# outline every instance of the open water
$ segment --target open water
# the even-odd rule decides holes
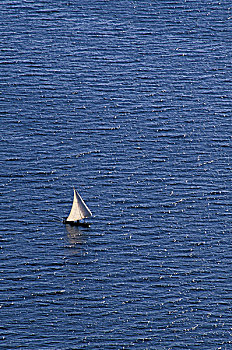
[[[195,350],[232,349],[231,210],[231,24],[232,18],[231,1],[197,0],[162,1],[154,0],[78,0],[1,0],[0,7],[0,153],[1,181],[0,286],[0,349],[45,350],[104,349]],[[58,219],[68,215],[72,202],[72,186],[76,187],[94,214],[89,229],[66,228]]]

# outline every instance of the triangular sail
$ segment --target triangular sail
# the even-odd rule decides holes
[[[91,212],[77,191],[74,188],[74,196],[72,208],[68,217],[66,220],[69,221],[75,221],[90,217],[92,214]]]

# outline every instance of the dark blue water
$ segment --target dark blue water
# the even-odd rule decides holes
[[[0,245],[0,349],[50,349],[58,350],[90,349],[151,349],[232,350],[231,210],[231,28],[232,14],[230,1],[160,1],[32,0],[2,0],[0,6],[0,110],[1,222]],[[71,207],[73,184],[81,194],[94,214],[90,229],[66,228],[57,218],[67,216]]]

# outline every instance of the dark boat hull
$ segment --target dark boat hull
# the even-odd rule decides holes
[[[64,225],[65,224],[69,224],[71,226],[86,227],[90,227],[90,224],[85,222],[71,221],[63,220]]]

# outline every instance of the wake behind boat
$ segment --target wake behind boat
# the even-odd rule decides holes
[[[79,221],[92,216],[92,214],[90,210],[85,203],[79,194],[74,187],[74,195],[72,207],[69,216],[67,217],[68,218],[63,220],[63,223],[78,226],[89,227],[90,225],[89,223],[85,222],[83,222]]]

